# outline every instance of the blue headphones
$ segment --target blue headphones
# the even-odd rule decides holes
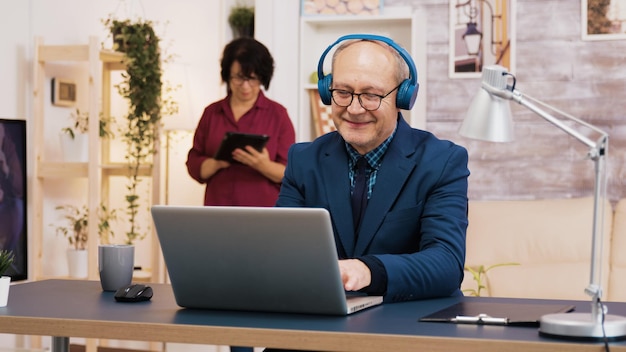
[[[419,88],[419,84],[417,80],[417,71],[414,63],[411,57],[407,51],[392,40],[386,37],[382,36],[366,34],[352,34],[340,37],[337,41],[328,47],[323,53],[318,64],[318,89],[322,102],[326,105],[331,105],[332,96],[329,90],[332,82],[332,74],[324,75],[323,70],[323,66],[324,60],[329,51],[336,45],[342,41],[356,39],[380,41],[387,44],[396,50],[405,61],[409,67],[410,75],[409,79],[405,79],[400,85],[397,91],[396,106],[401,109],[410,110],[413,106],[415,102]]]

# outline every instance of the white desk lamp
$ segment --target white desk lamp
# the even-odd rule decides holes
[[[626,338],[626,317],[607,314],[607,308],[601,302],[602,291],[601,284],[601,264],[604,210],[606,191],[606,180],[604,162],[608,147],[608,134],[602,130],[555,108],[523,94],[515,89],[515,77],[502,66],[495,65],[482,68],[482,87],[472,102],[459,132],[461,135],[471,138],[496,142],[505,142],[513,140],[512,120],[508,100],[516,101],[589,147],[588,158],[594,162],[595,174],[590,284],[585,290],[586,294],[592,297],[591,313],[571,313],[549,314],[541,316],[539,334],[551,337],[560,337],[589,340],[617,340]],[[570,127],[560,119],[540,108],[537,104],[551,110],[599,135],[598,139],[594,141]],[[512,79],[513,85],[507,85],[507,79]]]

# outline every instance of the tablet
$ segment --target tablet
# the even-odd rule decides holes
[[[256,149],[257,151],[261,152],[267,143],[269,137],[268,135],[254,134],[250,134],[235,132],[226,132],[215,156],[215,159],[228,161],[229,162],[236,162],[232,158],[232,152],[238,148],[243,149],[249,145]]]

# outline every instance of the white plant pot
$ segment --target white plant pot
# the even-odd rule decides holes
[[[5,307],[7,306],[9,293],[11,278],[10,276],[4,276],[0,277],[0,307]]]
[[[60,137],[61,145],[61,149],[64,161],[69,162],[88,162],[88,152],[89,148],[88,139],[88,134],[81,133],[75,134],[75,138],[73,140],[68,133],[61,132]]]
[[[84,250],[68,249],[67,253],[68,263],[68,271],[69,277],[74,278],[79,278],[83,279],[88,277],[88,251]]]

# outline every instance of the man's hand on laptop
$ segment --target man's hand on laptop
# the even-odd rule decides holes
[[[339,260],[339,267],[343,284],[346,291],[357,291],[370,285],[371,281],[371,273],[368,267],[361,261],[357,259],[349,259],[345,260]]]

